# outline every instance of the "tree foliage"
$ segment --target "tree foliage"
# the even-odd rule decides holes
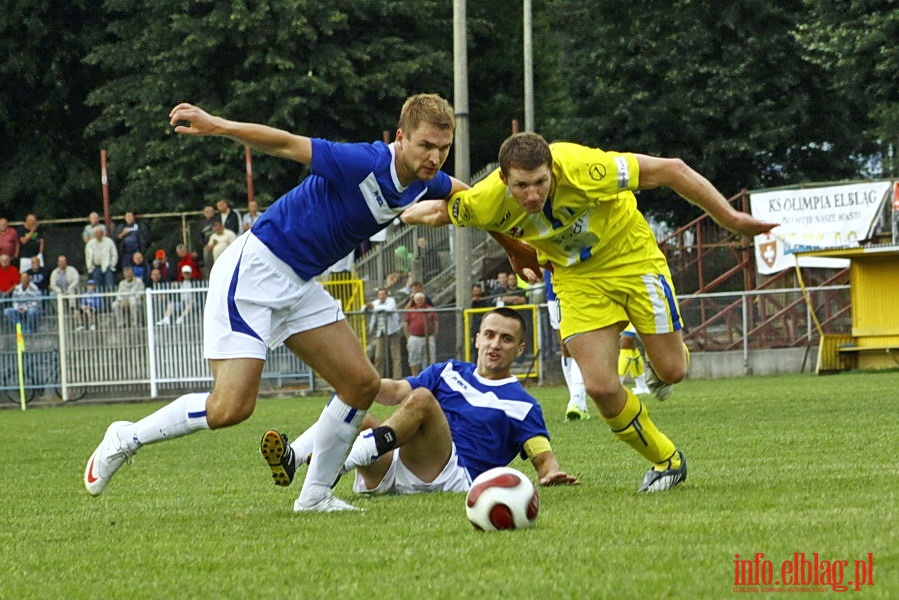
[[[84,105],[87,92],[100,83],[99,71],[82,63],[83,57],[102,32],[99,16],[84,0],[30,1],[7,4],[0,13],[0,140],[0,161],[4,165],[0,182],[0,208],[9,219],[23,219],[26,213],[57,214],[57,204],[61,198],[82,210],[99,199],[99,161],[97,143],[84,135],[84,129],[93,117],[93,110]]]
[[[797,36],[809,61],[819,66],[832,80],[835,88],[846,98],[857,104],[866,118],[857,123],[864,136],[877,146],[884,161],[883,170],[892,176],[899,173],[899,65],[899,5],[895,0],[806,0],[810,18],[798,27]]]

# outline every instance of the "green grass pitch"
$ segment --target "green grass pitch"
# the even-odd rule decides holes
[[[646,465],[631,449],[614,439],[600,418],[567,424],[562,417],[567,398],[563,387],[529,388],[543,405],[554,447],[564,468],[582,478],[579,487],[541,489],[541,512],[534,530],[476,533],[465,520],[463,495],[362,498],[353,496],[347,476],[335,491],[366,511],[353,513],[294,515],[291,507],[300,487],[276,488],[257,450],[260,436],[268,428],[283,429],[293,437],[317,417],[326,398],[260,400],[252,419],[236,427],[145,447],[97,499],[88,496],[81,485],[84,464],[112,420],[138,420],[160,404],[76,405],[57,408],[0,411],[0,598],[453,598],[719,598],[734,595],[735,554],[745,559],[762,552],[777,570],[797,552],[850,563],[873,554],[873,584],[863,587],[859,597],[899,597],[899,371],[828,376],[801,375],[684,382],[667,402],[646,401],[655,422],[686,452],[691,472],[683,487],[656,495],[635,495]],[[519,461],[511,465],[533,476],[531,465]]]

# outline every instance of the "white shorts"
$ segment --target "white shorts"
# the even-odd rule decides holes
[[[559,304],[558,300],[547,300],[547,309],[549,317],[550,326],[555,330],[559,330],[561,318]]]
[[[455,445],[453,444],[450,457],[444,469],[433,482],[427,483],[422,481],[408,469],[401,459],[401,447],[393,450],[393,459],[387,472],[378,486],[373,489],[367,489],[364,481],[357,470],[354,486],[354,491],[361,494],[385,495],[390,494],[411,494],[435,492],[467,492],[471,485],[471,478],[467,470],[459,465]]]
[[[204,310],[204,355],[205,359],[252,358],[266,359],[267,349],[279,346],[291,335],[343,320],[345,317],[338,303],[315,281],[304,281],[285,263],[274,255],[252,232],[247,232],[230,245],[215,262],[209,277],[209,287]]]

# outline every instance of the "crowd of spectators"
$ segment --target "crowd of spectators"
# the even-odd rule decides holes
[[[142,298],[146,288],[164,289],[197,287],[196,282],[205,279],[215,260],[228,245],[251,228],[262,213],[256,201],[249,202],[243,218],[227,199],[220,199],[213,205],[207,205],[194,226],[199,238],[190,241],[197,250],[193,252],[185,242],[175,245],[175,255],[170,259],[166,249],[155,244],[149,226],[130,210],[126,211],[119,222],[108,225],[102,221],[99,212],[91,212],[81,232],[83,247],[82,262],[60,253],[55,258],[55,268],[49,268],[46,258],[47,238],[36,215],[29,213],[19,227],[12,227],[7,216],[0,216],[0,302],[7,325],[22,324],[23,332],[32,333],[39,327],[40,318],[51,306],[50,296],[65,295],[74,297],[64,305],[75,318],[78,329],[97,329],[97,314],[106,311],[114,313],[117,327],[139,326],[143,317]]]

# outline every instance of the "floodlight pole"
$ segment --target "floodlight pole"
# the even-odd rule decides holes
[[[464,182],[469,182],[470,176],[469,104],[468,99],[466,0],[454,0],[453,6],[454,96],[454,105],[456,113],[455,144],[455,177]],[[457,308],[456,317],[456,357],[463,356],[468,337],[464,329],[464,319],[461,309],[470,307],[471,299],[471,236],[468,228],[454,228],[453,235],[454,261],[456,266],[455,303]]]
[[[523,39],[524,87],[524,97],[525,131],[534,132],[534,92],[533,69],[532,12],[532,0],[523,0]]]

